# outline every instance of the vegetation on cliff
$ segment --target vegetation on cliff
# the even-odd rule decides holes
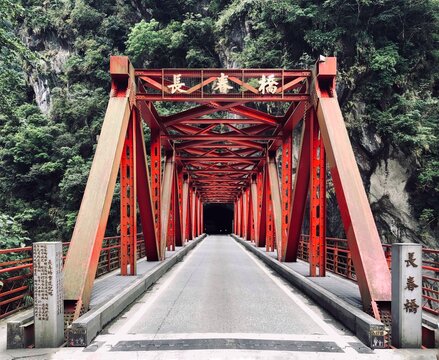
[[[405,160],[410,177],[407,186],[414,217],[419,221],[419,234],[437,234],[439,210],[439,104],[438,99],[439,31],[439,3],[435,0],[326,0],[214,0],[210,1],[180,0],[60,0],[56,1],[22,0],[16,2],[0,0],[0,211],[32,240],[67,240],[71,235],[104,113],[109,89],[108,67],[110,54],[128,54],[136,66],[155,67],[220,67],[224,66],[297,68],[311,65],[320,54],[337,56],[339,61],[338,93],[354,143],[360,144],[365,129],[380,136],[383,143],[371,153],[365,152],[365,160],[371,163],[370,173],[379,159],[385,159],[396,149]],[[111,226],[115,231],[117,216]]]

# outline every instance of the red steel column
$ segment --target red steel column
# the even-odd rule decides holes
[[[188,239],[189,241],[189,232],[188,228],[189,220],[189,190],[188,177],[183,176],[182,179],[183,183],[182,184],[182,242],[185,243]]]
[[[157,242],[159,245],[159,253],[161,257],[161,249],[162,248],[161,243],[162,242],[161,235],[161,228],[160,205],[161,181],[161,147],[160,130],[158,129],[151,128],[151,186],[153,207],[154,219],[156,230],[157,238]]]
[[[248,228],[248,212],[249,208],[248,203],[248,188],[244,191],[243,196],[243,215],[244,213],[243,220],[243,238],[246,240],[248,240],[248,236],[247,232]]]
[[[197,235],[196,234],[196,195],[194,187],[191,191],[192,196],[191,197],[191,221],[192,219],[191,228],[191,233],[192,239],[195,239]]]
[[[317,266],[319,269],[318,276],[325,276],[326,234],[325,224],[326,212],[326,169],[325,154],[323,142],[314,110],[312,110],[309,117],[311,134],[310,139],[311,160],[310,175],[310,227],[309,250],[310,277],[317,276]]]
[[[266,233],[266,251],[274,251],[275,246],[274,243],[275,243],[274,238],[274,226],[271,195],[270,184],[269,185],[270,180],[268,174],[268,169],[266,169],[266,177],[265,181],[266,191],[266,208],[267,213],[266,218],[267,218]]]
[[[175,230],[174,235],[174,246],[182,246],[183,244],[182,218],[182,208],[181,204],[182,200],[182,188],[183,176],[181,171],[176,168],[174,178],[174,187],[175,198],[174,202],[175,206],[174,226]]]
[[[253,215],[252,203],[251,186],[249,186],[248,191],[248,211],[247,230],[247,240],[253,241],[254,239],[254,237],[252,237],[253,227]]]
[[[198,237],[201,233],[201,201],[199,195],[197,198],[197,214],[198,218],[197,223],[197,235]]]
[[[166,241],[167,245],[167,251],[171,251],[175,250],[175,226],[176,206],[175,208],[176,198],[174,188],[173,184],[172,184],[170,208],[168,222],[168,228]]]
[[[200,229],[201,227],[200,233],[203,234],[204,232],[204,203],[202,202],[200,202],[201,214]]]
[[[245,215],[245,208],[244,204],[245,198],[245,193],[243,190],[241,193],[241,206],[240,204],[241,209],[240,214],[241,214],[240,225],[240,236],[243,238],[245,238],[245,234],[244,230],[245,222],[244,223]]]
[[[287,243],[288,236],[289,218],[289,214],[291,206],[292,180],[292,144],[293,146],[292,132],[290,131],[283,137],[282,148],[282,183],[281,187],[282,191],[281,193],[282,215],[282,230],[281,253],[284,253]]]
[[[236,230],[237,216],[237,205],[236,205],[237,203],[235,198],[234,205],[234,216],[233,229],[233,233],[236,234],[237,234]]]
[[[121,244],[120,253],[121,275],[128,275],[128,264],[130,268],[129,275],[136,275],[137,245],[137,233],[136,188],[136,127],[137,123],[136,111],[132,111],[128,126],[121,158],[120,169],[120,194],[120,212],[121,218],[120,222],[121,232]]]
[[[274,227],[274,237],[275,241],[274,243],[277,250],[277,256],[280,261],[282,257],[281,255],[282,237],[282,218],[281,200],[279,182],[279,178],[277,170],[277,165],[275,155],[275,153],[269,153],[267,159],[267,168],[269,180],[271,200],[271,206],[272,220]]]
[[[267,197],[266,172],[264,168],[261,173],[260,179],[260,183],[257,184],[260,186],[259,196],[260,194],[260,206],[259,229],[259,236],[258,238],[259,242],[258,246],[262,247],[266,247],[267,231]]]

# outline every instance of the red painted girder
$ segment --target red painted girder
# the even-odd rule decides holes
[[[121,232],[120,243],[120,267],[121,275],[128,275],[128,265],[129,267],[129,275],[136,275],[137,263],[137,208],[136,203],[137,199],[136,192],[136,154],[135,150],[137,141],[136,136],[137,119],[135,110],[132,110],[128,126],[121,158],[120,167],[120,228]]]
[[[217,141],[194,140],[196,141],[190,141],[183,143],[174,144],[174,148],[177,150],[182,150],[187,148],[204,147],[210,148],[210,149],[215,147],[217,145],[212,145]]]
[[[260,124],[260,125],[251,126],[244,128],[240,129],[247,134],[252,135],[257,135],[262,133],[266,131],[273,131],[273,130],[275,127],[268,125],[264,124]]]
[[[252,241],[253,239],[257,245],[258,243],[259,233],[258,216],[259,212],[258,211],[258,188],[256,183],[256,179],[252,179],[250,188],[251,190],[251,201],[252,219],[253,223],[252,234]]]
[[[391,287],[390,274],[381,244],[380,239],[370,207],[342,115],[337,98],[320,98],[317,107],[317,114],[335,189],[346,234],[357,276],[364,307],[368,307],[372,301],[391,301]]]
[[[288,229],[288,233],[286,245],[282,251],[283,255],[283,261],[289,262],[292,261],[297,261],[297,255],[304,215],[309,186],[310,166],[310,125],[308,119],[303,124],[301,139],[301,145],[295,179],[293,188],[292,199],[289,218],[290,220]]]
[[[216,144],[217,141],[203,141],[203,140],[195,142],[195,141],[180,143],[175,144],[175,149],[178,150],[197,151],[201,154],[205,153],[197,149],[222,149],[235,152],[235,154],[239,153],[245,154],[251,151],[256,151],[248,149],[249,148],[256,149],[260,151],[265,149],[264,148],[263,144],[255,142],[249,141],[242,141],[230,143]],[[247,149],[243,149],[247,147]]]
[[[285,132],[291,132],[300,121],[304,118],[305,112],[311,105],[306,102],[307,101],[303,101],[293,106],[295,107],[291,106],[287,111],[282,122],[282,131]]]
[[[225,153],[218,153],[210,151],[209,150],[208,154],[204,153],[203,155],[199,156],[186,156],[178,155],[175,157],[183,161],[221,161],[225,159],[224,161],[235,160],[242,161],[246,161],[250,160],[255,161],[259,161],[264,158],[263,157],[251,156],[226,156],[222,155]]]
[[[226,110],[233,107],[238,105],[241,103],[231,102],[225,103],[220,103],[215,106],[210,105],[202,105],[168,116],[162,117],[162,123],[166,126],[173,125],[182,122],[187,119],[191,119],[196,117],[200,117],[204,115],[208,115],[216,112]]]
[[[214,173],[231,173],[229,172],[236,174],[250,174],[255,172],[255,170],[235,170],[231,169],[227,170],[228,169],[222,170],[215,169],[211,170],[196,170],[190,169],[192,170],[187,170],[189,173],[194,174],[202,174],[207,173],[205,174]]]
[[[291,102],[309,100],[309,94],[289,94],[267,95],[242,97],[242,93],[228,94],[221,95],[221,94],[193,94],[188,95],[182,94],[163,94],[143,93],[136,94],[136,101],[163,101],[186,102],[191,101],[201,103],[209,103],[213,101],[220,102],[228,101],[245,103],[248,102]]]
[[[189,204],[189,182],[188,177],[184,177],[183,179],[182,190],[182,229],[183,233],[182,235],[184,244],[189,238],[188,224],[189,220],[189,208],[188,210]]]
[[[278,69],[223,69],[217,68],[213,69],[198,69],[176,68],[165,68],[163,69],[135,69],[134,73],[136,77],[141,76],[147,76],[153,78],[158,78],[161,80],[164,74],[180,74],[184,77],[188,77],[201,78],[202,73],[204,78],[213,77],[218,77],[223,73],[227,75],[244,77],[245,78],[250,78],[261,77],[262,75],[273,74],[286,79],[300,77],[311,77],[311,70],[295,69],[282,70]]]
[[[261,247],[265,247],[266,243],[266,229],[267,221],[266,217],[267,209],[266,202],[267,196],[266,192],[265,175],[266,171],[262,170],[263,171],[258,173],[258,190],[259,200],[258,198],[259,206],[259,217],[258,221],[259,227],[258,226],[257,246]]]
[[[172,197],[173,187],[173,181],[175,165],[174,157],[172,153],[168,153],[165,160],[165,165],[163,174],[160,203],[160,211],[161,233],[160,240],[160,258],[163,260],[165,256],[165,251],[167,242],[168,230],[168,226],[170,215]]]
[[[267,114],[267,113],[242,105],[238,105],[230,109],[229,111],[239,115],[244,116],[255,119],[256,120],[262,121],[264,124],[268,124],[274,126],[278,125],[281,119],[275,116]]]
[[[259,141],[265,141],[272,140],[278,137],[272,136],[250,135],[229,135],[218,134],[214,135],[169,135],[170,140],[191,141],[196,140],[219,141],[244,141],[248,140]]]
[[[217,118],[213,119],[206,119],[202,118],[200,119],[189,119],[184,121],[183,123],[186,124],[209,124],[213,123],[220,124],[266,124],[260,120],[246,118],[238,119],[221,119]]]
[[[97,269],[102,242],[104,236],[120,163],[121,156],[130,114],[130,105],[129,98],[123,97],[111,97],[109,101],[96,150],[70,244],[64,267],[64,297],[66,305],[73,304],[73,310],[75,318],[79,317],[81,306],[88,310],[93,284]]]
[[[147,159],[142,125],[139,121],[136,128],[138,141],[136,143],[136,170],[137,200],[139,208],[139,216],[144,236],[146,257],[148,261],[159,261],[159,246],[154,219],[152,198],[150,188],[150,179],[149,170],[147,164]]]
[[[258,157],[237,157],[223,156],[225,157],[218,156],[212,157],[214,156],[204,157],[189,157],[177,156],[177,159],[181,160],[183,162],[216,162],[225,163],[229,162],[238,163],[242,162],[243,163],[252,163],[257,162],[263,159],[264,158]]]
[[[278,259],[281,260],[282,230],[282,222],[281,199],[280,192],[279,179],[277,171],[277,165],[276,160],[274,154],[269,154],[267,161],[267,167],[269,179],[270,190],[271,196],[271,200],[274,229],[275,242],[276,248],[278,252]]]
[[[282,158],[281,185],[281,189],[282,219],[281,217],[282,225],[282,246],[279,248],[283,249],[286,247],[289,222],[289,214],[291,205],[292,191],[292,166],[293,154],[292,156],[293,144],[292,131],[284,132],[284,136],[282,142]]]
[[[310,195],[309,197],[310,201],[309,248],[308,252],[309,256],[310,276],[313,277],[317,276],[317,267],[318,269],[318,276],[324,277],[326,268],[325,260],[326,256],[326,167],[325,152],[322,138],[320,132],[314,109],[311,109],[309,119],[311,132],[310,137],[311,164],[310,169]]]
[[[198,127],[187,125],[179,123],[180,124],[177,124],[170,126],[169,127],[180,132],[181,134],[192,135],[196,134],[202,129]]]

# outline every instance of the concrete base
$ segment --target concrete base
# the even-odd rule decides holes
[[[34,344],[34,316],[33,309],[29,309],[21,312],[15,315],[8,319],[7,324],[7,349],[16,349],[25,348],[29,346]]]
[[[88,346],[101,330],[110,322],[118,316],[131,304],[162,276],[178,262],[204,238],[207,234],[202,234],[196,239],[190,242],[180,251],[173,256],[163,261],[161,264],[142,276],[121,292],[117,294],[109,301],[101,305],[96,307],[73,322],[67,330],[67,346],[72,347],[83,347]]]
[[[384,324],[367,314],[314,283],[302,275],[289,268],[275,259],[267,255],[252,244],[232,234],[232,236],[238,243],[242,244],[245,248],[253,253],[281,276],[308,296],[327,311],[351,331],[366,345],[371,348],[375,348],[373,339],[375,334],[382,334],[385,330]]]

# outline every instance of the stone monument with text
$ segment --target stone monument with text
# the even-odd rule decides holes
[[[399,348],[420,348],[422,343],[422,246],[418,244],[397,243],[392,245],[392,345]]]
[[[33,262],[34,284],[34,315],[35,337],[35,346],[38,348],[47,348],[60,346],[64,340],[63,278],[62,269],[63,266],[62,255],[62,242],[39,242],[33,244]]]

